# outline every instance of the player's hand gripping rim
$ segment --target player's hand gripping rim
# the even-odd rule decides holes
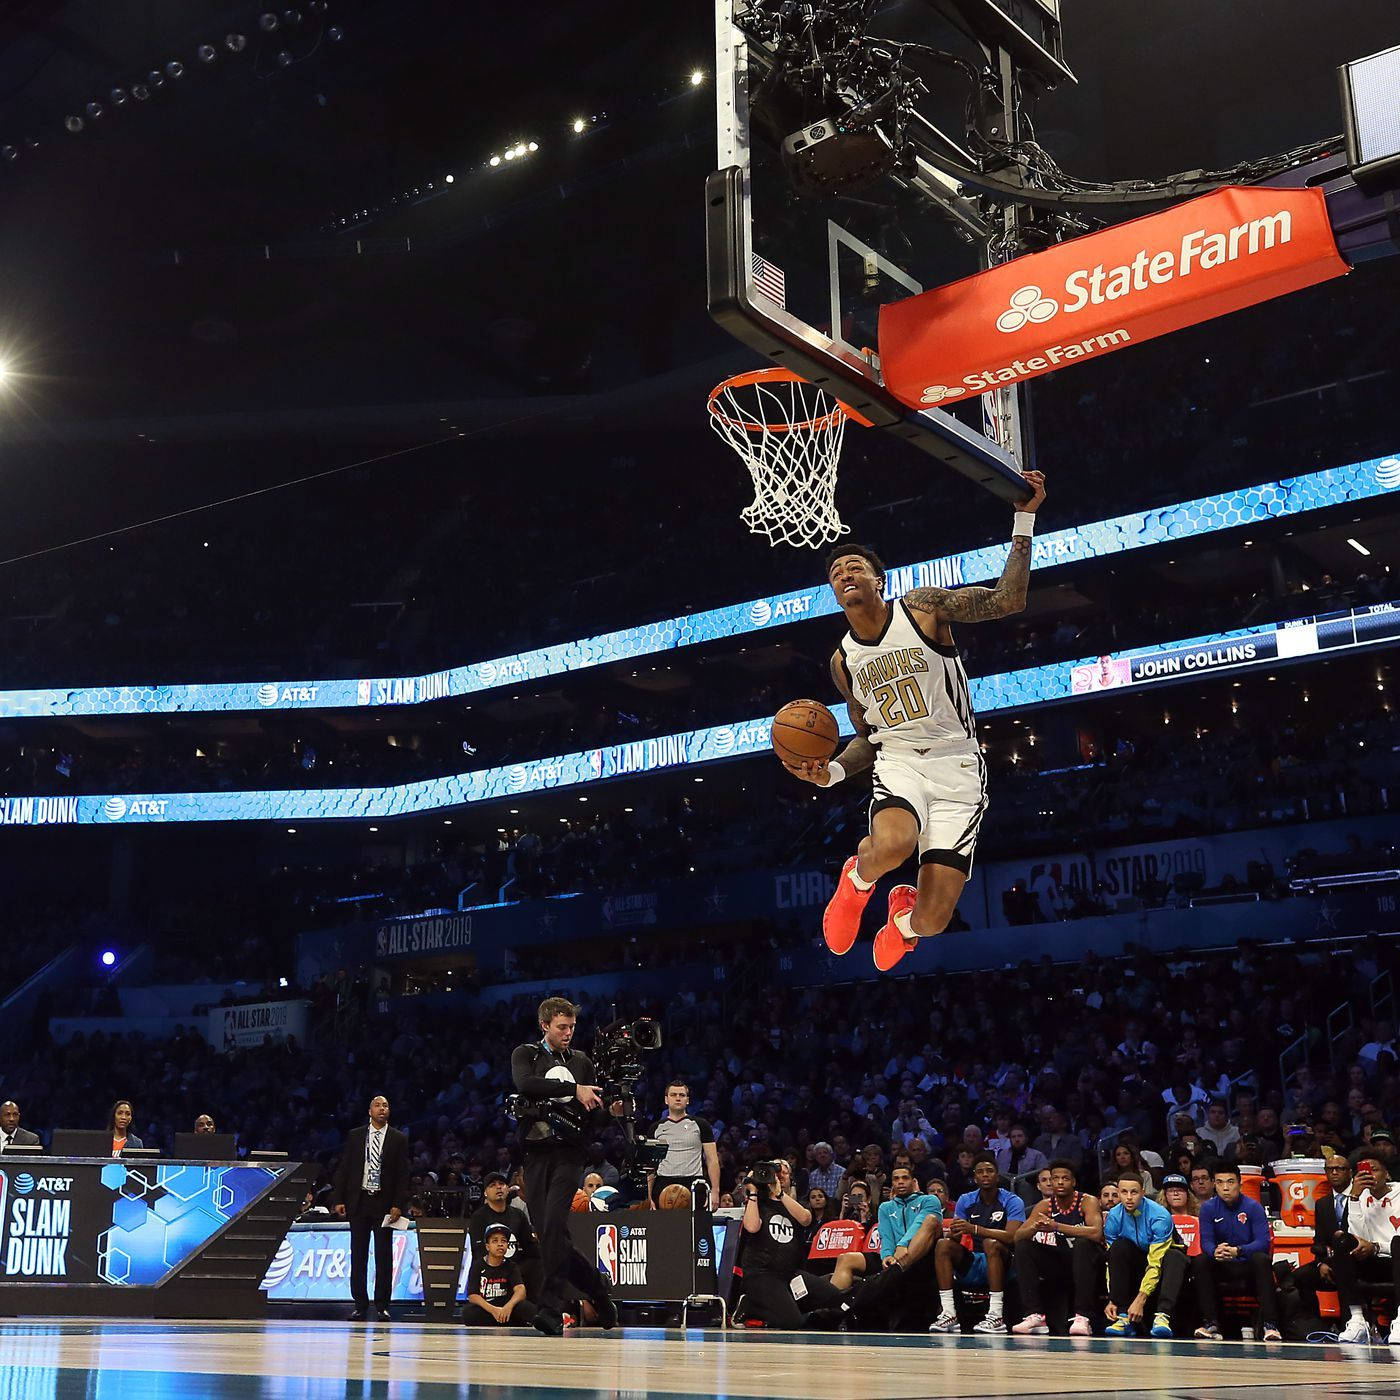
[[[1015,510],[1026,513],[1034,513],[1038,507],[1046,498],[1044,473],[1033,470],[1024,474],[1025,480],[1032,488],[1033,493],[1028,499],[1015,503]]]

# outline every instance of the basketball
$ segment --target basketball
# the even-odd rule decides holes
[[[582,1213],[590,1210],[590,1200],[586,1193],[581,1189],[575,1192],[571,1206],[571,1213]]]
[[[784,763],[795,764],[815,760],[821,761],[830,760],[838,748],[839,736],[837,720],[832,711],[820,702],[808,699],[790,701],[779,710],[772,723],[771,737],[774,751]]]
[[[657,1200],[658,1208],[663,1210],[686,1209],[690,1207],[692,1199],[690,1189],[678,1183],[672,1183],[664,1188],[659,1194]]]

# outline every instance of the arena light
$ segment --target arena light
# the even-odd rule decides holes
[[[495,167],[499,166],[501,162],[501,158],[499,155],[493,154],[490,158],[489,162],[490,166]]]
[[[1348,537],[1345,542],[1360,554],[1366,557],[1370,557],[1372,551],[1354,538]]]
[[[702,70],[696,69],[691,72],[690,77],[690,82],[692,86],[698,86],[702,85],[705,79],[705,75]]]
[[[581,134],[585,131],[587,124],[583,118],[579,117],[574,119],[572,125],[572,129],[575,134]]]
[[[116,952],[110,948],[102,951],[100,957],[100,961],[103,966],[109,968],[115,965],[117,958]]]
[[[454,183],[455,179],[454,175],[449,173],[443,177],[444,179],[444,183],[449,185]]]

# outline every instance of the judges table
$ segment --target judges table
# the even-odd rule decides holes
[[[0,1316],[21,1314],[215,1318],[263,1316],[267,1298],[260,1285],[301,1206],[309,1174],[301,1162],[202,1162],[154,1158],[66,1158],[5,1153],[0,1159]]]

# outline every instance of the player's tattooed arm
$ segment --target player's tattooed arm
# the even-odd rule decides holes
[[[914,589],[904,595],[904,601],[911,610],[926,613],[946,622],[975,623],[998,619],[1024,611],[1026,604],[1031,556],[1031,540],[1021,537],[1013,540],[1009,557],[1002,575],[993,587],[974,586],[955,589],[929,587]]]
[[[933,588],[915,589],[903,596],[908,608],[928,614],[943,622],[975,623],[1005,617],[1023,611],[1026,604],[1031,554],[1031,538],[1013,536],[1010,554],[1002,576],[992,588],[969,587],[952,590]],[[1018,512],[1034,514],[1045,498],[1045,479],[1043,473],[1034,470],[1025,473],[1025,479],[1033,494],[1016,504]]]

